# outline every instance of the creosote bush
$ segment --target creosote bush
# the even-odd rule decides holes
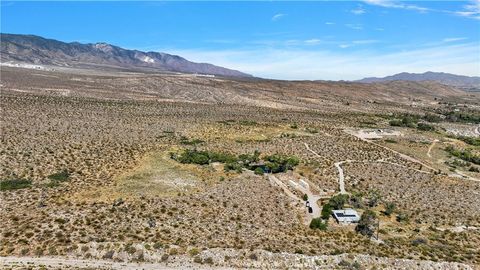
[[[23,179],[13,179],[9,180],[4,180],[0,182],[0,191],[15,190],[20,189],[27,188],[31,187],[32,183],[32,181],[31,180]]]

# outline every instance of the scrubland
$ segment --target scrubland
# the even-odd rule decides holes
[[[312,82],[285,83],[236,81],[146,76],[132,78],[38,72],[43,76],[10,69],[2,73],[0,166],[1,194],[1,256],[72,256],[85,259],[99,259],[124,262],[158,262],[164,264],[182,259],[194,265],[234,267],[244,266],[262,267],[254,261],[268,262],[274,256],[325,256],[345,254],[333,264],[326,256],[324,264],[344,268],[352,267],[360,254],[381,257],[385,266],[394,263],[392,258],[431,262],[455,262],[478,266],[480,262],[480,234],[479,173],[467,170],[477,164],[451,165],[457,158],[444,149],[449,145],[478,153],[478,147],[452,136],[438,123],[435,131],[421,131],[406,127],[393,127],[403,135],[368,142],[344,131],[350,128],[390,128],[388,120],[391,111],[423,114],[432,109],[427,94],[420,95],[426,102],[412,107],[408,101],[395,103],[389,98],[373,102],[374,93],[364,92],[359,99],[352,98],[347,86],[332,85],[346,91],[333,94]],[[378,230],[380,242],[356,233],[353,226],[340,226],[330,217],[327,230],[313,230],[302,223],[306,208],[269,181],[268,176],[247,171],[226,170],[223,163],[215,162],[203,165],[181,163],[171,158],[171,153],[191,149],[238,155],[260,151],[262,157],[275,154],[297,157],[300,162],[292,171],[277,176],[288,185],[288,179],[306,178],[319,195],[332,196],[338,192],[338,172],[334,164],[343,160],[346,190],[352,194],[367,194],[374,189],[382,198],[375,206],[355,205],[360,213],[370,208],[377,213],[380,221]],[[291,94],[286,88],[292,85],[299,88],[310,86],[307,97]],[[445,92],[442,98],[464,103],[465,98],[453,90]],[[395,203],[396,209],[390,216],[383,214],[386,202]],[[362,268],[376,265],[371,261],[357,259]],[[266,91],[272,89],[266,96],[253,92],[254,86]],[[311,266],[321,266],[323,261],[311,260]],[[467,130],[472,125],[456,123]],[[378,89],[387,89],[390,85],[379,85]],[[439,141],[427,152],[434,140]],[[222,89],[224,96],[215,94]],[[292,95],[286,99],[281,93]],[[479,100],[474,98],[470,106]]]

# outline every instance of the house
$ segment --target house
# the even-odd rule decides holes
[[[360,217],[356,210],[350,209],[343,209],[341,210],[333,210],[333,215],[337,221],[337,222],[341,224],[345,224],[358,223],[360,219]]]

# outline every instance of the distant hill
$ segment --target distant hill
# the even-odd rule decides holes
[[[472,77],[440,72],[430,72],[420,73],[422,74],[414,73],[407,73],[405,72],[381,78],[374,77],[366,78],[357,81],[357,82],[368,83],[380,82],[397,81],[432,81],[451,86],[454,86],[462,89],[466,91],[480,91],[480,77]]]
[[[161,71],[174,72],[207,74],[234,77],[251,77],[251,75],[242,72],[221,67],[206,63],[197,63],[191,62],[179,56],[160,52],[147,52],[125,49],[106,43],[84,44],[76,42],[68,43],[33,35],[1,34],[1,60],[3,63],[8,62],[18,62],[39,65],[49,65],[66,67],[85,68],[100,68],[121,69],[137,71]]]

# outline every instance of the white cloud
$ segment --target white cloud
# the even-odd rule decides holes
[[[387,8],[393,8],[404,9],[415,10],[420,12],[424,12],[431,11],[431,9],[415,5],[410,4],[406,4],[399,1],[389,0],[364,0],[364,2],[371,5],[375,5]]]
[[[326,25],[333,25],[336,23],[332,22],[325,22]]]
[[[480,0],[472,0],[474,1],[470,1],[469,4],[465,5],[463,10],[454,12],[454,14],[461,16],[478,20],[480,20]]]
[[[356,40],[351,43],[356,44],[363,45],[377,43],[380,41],[378,40]]]
[[[360,24],[345,24],[346,27],[356,30],[363,30],[363,26]]]
[[[445,38],[441,41],[446,43],[451,42],[462,41],[468,39],[464,37],[454,37],[450,38]]]
[[[319,39],[307,39],[309,40],[305,40],[304,43],[308,45],[316,45],[321,43],[321,40]]]
[[[350,12],[356,15],[361,15],[367,12],[361,7],[359,7],[357,8],[350,11]]]
[[[250,49],[217,51],[203,50],[179,50],[175,51],[161,50],[171,53],[177,54],[197,62],[207,62],[226,67],[240,70],[260,77],[280,79],[323,79],[338,80],[342,79],[349,80],[372,76],[385,76],[401,72],[413,72],[438,71],[475,76],[479,74],[480,50],[477,43],[467,43],[463,44],[445,44],[433,47],[395,52],[386,53],[370,52],[362,50],[337,51],[297,49]]]
[[[287,14],[277,13],[279,14],[275,14],[271,19],[273,21],[277,21],[279,20]]]
[[[414,10],[420,12],[437,12],[451,14],[464,17],[473,19],[480,20],[480,0],[472,0],[468,1],[468,4],[464,5],[462,10],[453,11],[449,10],[441,10],[433,9],[411,4],[407,4],[399,1],[391,0],[362,0],[367,4],[379,6],[387,8],[394,8],[401,9]]]

